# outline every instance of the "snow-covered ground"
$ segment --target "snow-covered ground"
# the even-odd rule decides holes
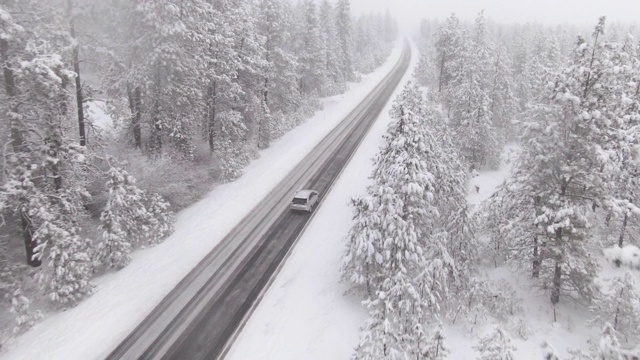
[[[386,63],[370,75],[363,76],[362,82],[349,84],[349,89],[345,94],[323,99],[323,110],[319,111],[305,123],[294,129],[260,153],[261,158],[252,162],[245,170],[245,174],[237,181],[219,186],[201,200],[178,214],[175,233],[158,246],[134,253],[131,264],[120,271],[109,273],[96,279],[97,292],[76,307],[65,312],[48,314],[45,320],[35,326],[28,332],[5,344],[0,355],[4,359],[28,360],[43,359],[87,360],[104,358],[219,241],[276,185],[292,170],[299,161],[365,97],[394,66],[402,53],[400,41]],[[304,301],[297,304],[298,309],[308,308],[312,302]],[[360,305],[354,300],[349,313],[354,313]],[[307,232],[319,231],[317,225],[311,225]],[[301,285],[314,288],[315,282],[305,282]],[[330,221],[323,226],[331,228],[334,221]],[[344,348],[349,348],[352,344],[346,340]],[[359,317],[351,323],[360,324]],[[333,286],[323,291],[335,291]],[[316,258],[323,259],[320,253],[316,253]],[[350,219],[350,214],[345,213],[346,218]],[[244,359],[255,359],[254,355]]]

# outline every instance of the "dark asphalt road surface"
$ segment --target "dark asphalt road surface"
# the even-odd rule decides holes
[[[219,359],[225,352],[240,327],[248,317],[253,307],[309,221],[311,214],[288,211],[288,204],[295,190],[304,188],[317,190],[320,194],[320,203],[375,121],[390,98],[408,67],[411,56],[410,47],[406,43],[401,58],[391,72],[367,97],[363,102],[311,151],[305,159],[200,262],[189,275],[182,280],[126,339],[110,355],[106,359]]]

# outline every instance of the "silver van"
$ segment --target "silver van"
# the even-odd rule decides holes
[[[318,202],[319,196],[317,191],[313,190],[298,190],[295,194],[290,206],[290,209],[294,211],[304,211],[311,212]]]

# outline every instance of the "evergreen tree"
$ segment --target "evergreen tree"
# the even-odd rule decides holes
[[[292,26],[290,17],[292,12],[288,4],[284,4],[277,0],[263,0],[260,4],[260,14],[258,24],[258,31],[265,37],[264,50],[264,59],[267,63],[264,84],[263,99],[269,113],[265,118],[265,122],[261,124],[261,147],[265,147],[271,139],[279,137],[286,131],[282,114],[293,111],[301,101],[298,86],[296,70],[298,66],[298,60],[294,53],[292,42],[293,37],[289,30]]]
[[[445,342],[445,336],[442,324],[440,323],[429,340],[428,344],[423,351],[422,355],[424,359],[433,360],[441,360],[448,359],[449,355],[449,350]]]
[[[494,115],[492,111],[500,108],[499,106],[493,107],[491,100],[498,101],[498,86],[495,87],[495,96],[492,100],[489,87],[490,80],[488,69],[491,69],[491,45],[486,38],[486,29],[482,11],[477,17],[474,30],[463,57],[459,60],[458,70],[452,75],[453,79],[450,86],[446,90],[446,96],[451,99],[450,110],[450,124],[455,132],[459,135],[457,139],[460,153],[475,170],[487,165],[495,169],[499,164],[502,143],[494,123]],[[498,75],[494,81],[501,81]]]
[[[606,128],[608,141],[603,146],[602,150],[610,160],[605,168],[610,196],[610,201],[605,201],[603,205],[608,211],[607,223],[617,227],[613,230],[616,234],[618,246],[622,248],[626,234],[633,236],[633,229],[632,224],[637,223],[640,213],[640,209],[637,205],[640,188],[640,181],[638,176],[640,172],[640,154],[637,150],[640,143],[640,129],[637,124],[640,117],[640,93],[637,83],[640,78],[640,48],[632,37],[628,36],[622,44],[610,44],[612,54],[610,58],[612,63],[607,75],[612,77],[611,102],[606,109],[610,111],[613,119]]]
[[[93,274],[93,268],[91,262],[91,243],[77,234],[79,230],[76,226],[59,226],[53,221],[42,224],[42,231],[46,232],[51,240],[48,253],[50,270],[42,276],[45,291],[51,301],[59,307],[65,308],[74,306],[84,297],[93,293],[94,286],[90,281]]]
[[[509,338],[500,327],[496,327],[492,333],[481,339],[479,343],[476,347],[476,351],[479,353],[478,360],[514,360],[515,358],[514,352],[516,349],[511,343]]]
[[[147,226],[148,232],[147,237],[149,244],[157,244],[161,242],[169,235],[173,232],[175,219],[173,213],[170,209],[170,204],[157,193],[153,193],[147,200],[146,208],[148,213],[147,220],[148,225]]]
[[[15,315],[15,321],[16,323],[13,329],[13,334],[19,334],[24,332],[31,328],[36,322],[44,317],[40,311],[30,311],[31,302],[28,298],[24,296],[21,290],[18,289],[13,292],[11,299],[11,307],[10,311]]]
[[[457,76],[455,68],[455,61],[461,58],[461,54],[464,50],[464,44],[462,31],[458,18],[453,13],[438,30],[435,36],[436,62],[435,66],[438,70],[438,92],[443,92],[447,88],[454,77]]]
[[[382,240],[380,232],[380,222],[376,213],[377,207],[374,203],[372,198],[357,198],[351,199],[351,204],[354,214],[353,219],[355,223],[350,230],[347,239],[347,249],[343,258],[342,273],[342,278],[359,287],[364,286],[369,295],[373,295],[375,289],[381,280],[380,265],[381,267],[384,257]]]
[[[329,79],[323,94],[327,96],[338,94],[345,90],[346,80],[341,67],[341,63],[338,56],[340,52],[340,44],[338,41],[338,37],[335,19],[335,10],[328,0],[323,0],[320,6],[319,19],[321,26],[321,30],[322,42],[325,44],[324,65],[325,70]]]
[[[422,96],[418,89],[409,84],[402,92],[391,111],[392,121],[385,136],[385,144],[376,160],[371,191],[380,200],[378,214],[382,229],[381,233],[384,240],[384,262],[383,276],[392,279],[397,275],[409,276],[420,291],[425,305],[431,307],[430,311],[435,312],[439,311],[439,304],[446,300],[449,277],[456,272],[455,265],[448,252],[446,235],[434,231],[439,212],[435,204],[436,178],[428,165],[437,147],[433,133],[429,132],[424,121],[425,110]]]
[[[336,6],[336,21],[337,37],[340,51],[339,52],[338,57],[340,64],[339,66],[343,75],[347,80],[351,80],[354,75],[352,61],[352,27],[350,9],[350,4],[349,0],[338,0]]]
[[[602,326],[610,324],[616,332],[623,334],[628,340],[637,339],[640,334],[639,330],[640,326],[640,293],[635,283],[634,275],[627,271],[624,277],[618,277],[614,278],[609,286],[608,291],[596,298],[591,308],[595,316],[593,321]]]
[[[298,42],[298,53],[300,54],[299,85],[300,92],[304,94],[320,94],[326,84],[327,80],[326,66],[323,60],[325,55],[325,44],[321,35],[320,27],[317,8],[314,1],[306,0],[300,4],[300,36]]]
[[[553,304],[559,303],[561,292],[571,289],[575,290],[582,296],[589,299],[594,293],[594,275],[598,267],[586,247],[591,237],[588,213],[607,201],[609,197],[607,170],[610,164],[602,149],[608,146],[609,128],[606,124],[611,115],[608,110],[613,83],[608,76],[607,64],[611,64],[608,46],[601,41],[605,19],[601,19],[593,34],[593,46],[580,37],[577,42],[573,60],[563,73],[557,76],[547,100],[531,107],[529,118],[534,120],[525,124],[523,151],[515,167],[514,188],[519,193],[518,197],[533,202],[534,212],[520,208],[508,215],[513,219],[519,217],[527,219],[531,214],[535,214],[536,235],[524,241],[529,241],[534,254],[537,245],[544,242],[544,260],[540,264],[540,277],[546,284],[550,284],[550,299]]]
[[[602,331],[600,338],[598,349],[598,358],[602,360],[623,360],[624,358],[620,352],[621,348],[621,344],[617,337],[616,332],[612,325],[606,322]]]
[[[144,192],[135,186],[135,179],[122,168],[112,167],[108,173],[109,179],[106,184],[109,192],[109,198],[104,210],[101,215],[101,227],[103,231],[102,240],[99,244],[97,256],[99,262],[107,266],[119,269],[127,265],[130,260],[130,253],[134,245],[141,242],[149,232],[144,223],[148,216],[147,210],[143,204],[144,198]]]
[[[382,292],[378,292],[373,300],[366,301],[365,304],[369,309],[370,317],[362,331],[360,341],[351,360],[398,360],[406,356],[405,349],[402,343],[401,336],[397,333],[398,329],[394,316],[390,313],[393,309],[389,305],[385,299],[386,295]]]
[[[488,84],[488,92],[490,100],[490,112],[492,115],[492,123],[500,136],[499,143],[504,143],[508,140],[513,139],[513,131],[511,123],[515,116],[518,110],[518,105],[517,100],[513,92],[514,88],[511,82],[513,77],[510,70],[511,66],[507,62],[508,58],[505,54],[505,51],[502,49],[495,52],[491,71],[489,77],[492,81]]]

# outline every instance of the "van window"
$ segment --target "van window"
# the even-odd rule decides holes
[[[307,199],[301,198],[294,198],[293,200],[293,204],[305,205],[307,201]]]

